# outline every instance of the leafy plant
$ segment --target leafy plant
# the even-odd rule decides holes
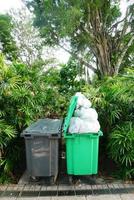
[[[17,53],[18,55],[17,50],[18,50],[16,46],[16,44],[14,40],[12,35],[13,27],[12,20],[11,16],[10,16],[6,14],[0,14],[0,41],[1,47],[0,47],[2,52],[8,59],[12,60],[17,59]]]
[[[127,69],[125,73],[119,76],[113,77],[106,77],[102,81],[95,80],[92,85],[87,86],[87,85],[82,88],[83,93],[92,101],[93,105],[97,110],[99,115],[99,120],[102,129],[104,133],[103,141],[100,147],[102,152],[110,156],[110,158],[114,160],[120,167],[121,171],[117,173],[119,173],[123,178],[123,174],[125,177],[132,177],[133,175],[134,163],[133,165],[134,159],[134,153],[133,149],[134,143],[133,145],[134,130],[132,124],[134,120],[133,110],[134,108],[134,97],[133,99],[134,89],[133,85],[134,77],[134,69]],[[107,146],[110,146],[111,151],[107,150]],[[131,162],[132,164],[130,168]],[[110,139],[109,137],[110,134]]]
[[[11,126],[7,124],[2,120],[0,120],[0,145],[1,155],[3,151],[6,147],[7,147],[11,139],[15,137],[16,133],[12,126]]]
[[[124,171],[124,176],[125,178],[129,177],[130,179],[131,175],[134,175],[134,138],[134,127],[132,123],[133,122],[127,122],[120,126],[116,126],[112,133],[110,134],[109,141],[108,150],[109,154],[115,162],[122,166],[122,170]]]
[[[79,63],[74,60],[70,60],[67,64],[62,67],[60,71],[59,88],[60,93],[67,94],[65,93],[72,94],[72,96],[75,92],[81,90],[81,86],[84,85],[85,85],[85,83],[80,76],[79,72],[80,68],[80,67]]]
[[[128,75],[127,73],[121,76],[113,77],[106,77],[104,80],[100,81],[96,81],[93,85],[83,87],[82,90],[89,99],[93,102],[93,106],[95,106],[98,111],[99,115],[99,119],[102,127],[105,133],[109,134],[113,129],[115,125],[119,125],[123,123],[125,121],[132,121],[133,119],[133,96],[134,92],[133,81],[134,81],[133,74],[134,74],[133,70],[131,70]]]
[[[45,99],[46,95],[45,90],[44,74],[41,72],[41,68],[34,66],[33,68],[29,68],[25,65],[18,63],[8,65],[5,63],[4,56],[0,54],[0,146],[1,158],[0,163],[1,167],[1,173],[4,178],[4,173],[7,175],[13,176],[15,165],[19,166],[19,163],[23,156],[22,151],[23,153],[24,145],[20,140],[20,135],[21,131],[33,121],[40,117],[44,115],[44,111]]]
[[[0,174],[0,183],[5,184],[11,183],[13,181],[11,177],[10,178],[9,174],[7,174],[4,172]]]
[[[32,0],[30,1],[26,0],[28,7],[31,8],[35,15],[34,24],[39,28],[41,35],[44,39],[44,42],[52,46],[57,45],[70,52],[71,51],[73,57],[80,61],[81,65],[84,71],[85,66],[97,74],[103,79],[106,75],[112,76],[117,75],[120,71],[120,70],[126,66],[125,60],[132,65],[133,61],[133,52],[133,43],[134,39],[133,34],[133,13],[134,5],[130,5],[127,10],[126,15],[124,19],[120,20],[121,13],[120,6],[120,1],[115,0],[111,1],[107,0],[81,1],[82,0],[73,1],[75,0],[59,1],[54,0],[52,1],[48,1],[42,0],[41,2],[38,0]],[[71,48],[66,48],[66,43],[70,45]],[[94,62],[94,56],[97,60]],[[66,41],[65,43],[61,41]],[[92,66],[92,61],[94,64]]]
[[[130,125],[133,120],[133,95],[134,93],[133,80],[134,69],[127,69],[124,75],[117,76],[112,78],[108,77],[100,81],[93,81],[92,85],[88,85],[83,82],[82,78],[80,79],[77,69],[77,62],[71,61],[66,65],[61,67],[61,69],[51,69],[44,72],[44,65],[36,63],[30,67],[27,66],[21,63],[6,64],[4,57],[0,54],[0,138],[1,160],[0,174],[3,182],[3,178],[8,176],[13,178],[16,167],[20,165],[23,158],[24,149],[24,145],[20,136],[21,131],[33,121],[35,121],[39,118],[49,117],[54,118],[64,118],[71,97],[75,92],[80,91],[84,93],[92,102],[99,114],[99,119],[104,135],[104,142],[101,146],[105,147],[103,151],[108,153],[112,159],[116,160],[122,171],[127,171],[124,173],[128,177],[132,176],[134,167],[132,154],[128,154],[132,151],[121,150],[124,151],[123,157],[120,151],[117,151],[117,160],[114,156],[114,153],[110,151],[106,151],[107,147],[107,144],[113,142],[116,148],[117,142],[126,142],[124,148],[129,148],[132,141],[131,136]],[[125,139],[125,132],[130,132]],[[109,138],[109,135],[114,136],[113,138]],[[118,137],[115,137],[115,131]]]
[[[63,117],[71,96],[67,94],[65,95],[59,92],[59,70],[50,70],[44,73],[44,66],[35,63],[31,68],[21,63],[13,63],[9,65],[5,62],[3,54],[0,57],[0,126],[1,130],[0,141],[0,147],[2,153],[1,164],[1,174],[4,178],[8,175],[12,177],[14,176],[15,166],[19,166],[19,164],[23,158],[24,149],[24,145],[20,136],[21,131],[25,128],[31,123],[39,118],[49,117],[54,118],[59,117]]]
[[[14,128],[10,125],[6,124],[7,123],[3,120],[0,120],[0,169],[2,170],[4,167],[4,171],[8,172],[9,164],[8,160],[6,159],[5,158],[7,153],[8,147],[11,143],[12,140],[14,140],[12,139],[16,137],[16,132]],[[4,173],[3,176],[4,177],[5,177]]]

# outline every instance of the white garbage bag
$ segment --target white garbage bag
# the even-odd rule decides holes
[[[95,109],[91,108],[86,108],[82,107],[80,108],[75,110],[74,115],[76,117],[80,117],[82,119],[87,119],[89,121],[96,121],[98,119],[98,115]]]
[[[69,133],[81,134],[88,133],[97,133],[100,129],[100,125],[98,121],[98,115],[95,109],[91,108],[91,103],[84,95],[79,92],[75,94],[78,97],[76,109],[74,113],[74,117],[71,118],[70,123],[69,129]]]
[[[79,132],[80,134],[85,133],[97,133],[100,129],[100,125],[97,119],[95,122],[94,122],[82,120],[80,126]]]
[[[81,119],[78,117],[72,117],[70,121],[69,132],[70,133],[79,133],[80,128],[81,124]]]
[[[79,92],[78,92],[74,95],[78,97],[76,108],[84,107],[87,108],[91,107],[92,104],[91,103],[84,95]]]

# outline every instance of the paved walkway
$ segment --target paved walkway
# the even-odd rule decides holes
[[[67,176],[62,176],[62,179],[57,180],[56,184],[55,185],[51,185],[47,179],[41,179],[38,181],[30,181],[29,176],[25,173],[24,173],[18,184],[0,185],[0,200],[134,200],[134,184],[127,184],[123,182],[118,180],[117,182],[108,182],[101,180],[98,178],[93,179],[89,176],[84,177],[80,177],[73,182],[73,184],[70,184]]]
[[[61,196],[63,197],[59,196],[45,197],[17,197],[19,198],[11,197],[0,197],[0,200],[134,200],[134,194],[123,194],[117,195],[119,194],[114,195],[113,194],[109,195],[95,195],[79,196]]]
[[[32,185],[27,184],[23,185],[7,185],[5,186],[1,185],[0,188],[0,200],[9,200],[7,199],[14,200],[62,200],[60,199],[67,200],[118,200],[134,200],[134,184],[116,184],[110,183],[112,184],[91,185],[76,185],[78,186],[72,185],[58,185],[50,186],[31,184]]]

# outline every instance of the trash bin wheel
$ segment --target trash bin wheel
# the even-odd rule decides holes
[[[50,179],[50,184],[53,185],[55,184],[57,179],[57,175],[53,176],[51,176]]]
[[[58,175],[57,173],[54,177],[54,182],[55,184],[58,176]]]
[[[72,184],[73,184],[73,176],[71,175],[69,175],[69,183]]]
[[[39,177],[31,176],[30,175],[30,180],[33,182],[38,182],[39,181]]]

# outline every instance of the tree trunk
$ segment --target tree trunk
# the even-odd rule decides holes
[[[103,35],[101,35],[100,34],[99,39],[96,40],[98,41],[95,45],[95,54],[98,64],[99,69],[102,77],[105,76],[110,76],[108,75],[112,76],[114,74],[114,70],[112,66],[111,67],[110,49],[109,47],[107,38]]]
[[[108,35],[106,32],[104,27],[103,26],[102,16],[101,15],[100,10],[97,9],[93,11],[89,9],[89,28],[88,32],[89,34],[89,38],[92,38],[92,45],[94,50],[94,54],[96,58],[98,64],[98,68],[102,77],[104,76],[113,75],[114,71],[113,72],[113,68],[111,65],[111,48],[110,48]]]

